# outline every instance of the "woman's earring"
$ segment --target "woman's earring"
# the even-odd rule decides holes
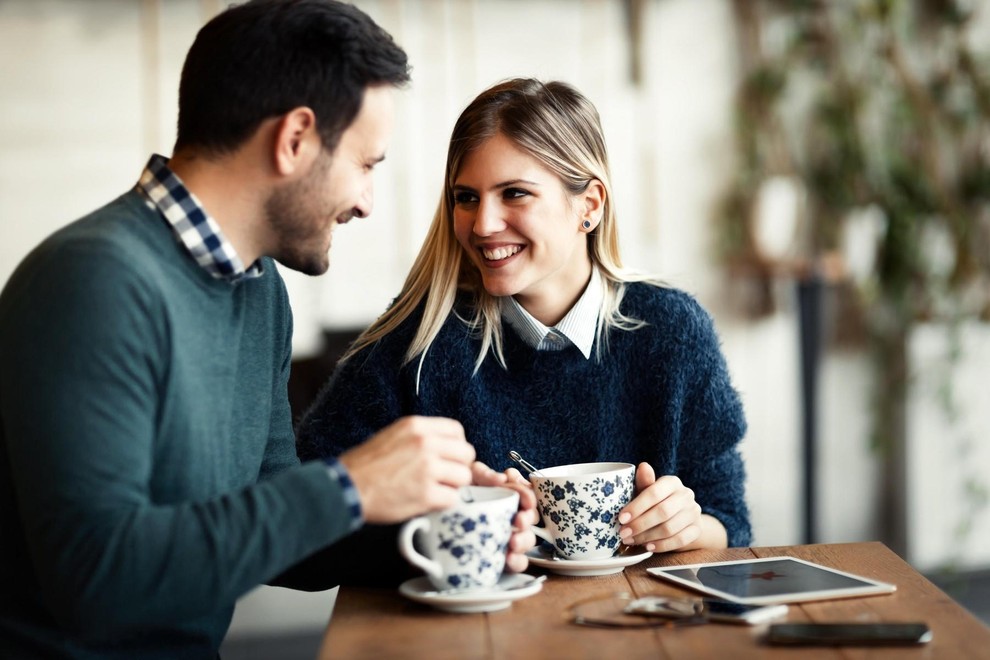
[[[591,223],[590,220],[585,220],[583,223],[583,227],[584,229],[588,229],[591,227]]]

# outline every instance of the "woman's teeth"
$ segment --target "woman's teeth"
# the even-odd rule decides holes
[[[509,247],[502,247],[494,249],[483,249],[482,253],[486,260],[492,261],[505,259],[519,252],[523,248],[520,246],[511,246]]]

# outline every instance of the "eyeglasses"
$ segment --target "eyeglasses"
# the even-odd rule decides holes
[[[706,609],[702,601],[695,599],[654,596],[639,598],[625,592],[603,596],[599,596],[574,603],[567,610],[568,617],[572,623],[583,626],[619,628],[637,628],[678,627],[707,623]]]

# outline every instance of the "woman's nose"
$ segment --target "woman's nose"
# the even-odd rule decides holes
[[[476,235],[483,236],[488,236],[497,233],[505,228],[506,224],[502,214],[502,209],[499,204],[494,202],[479,201],[476,213],[473,230]]]

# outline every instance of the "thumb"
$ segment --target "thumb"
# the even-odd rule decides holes
[[[635,480],[636,484],[636,493],[641,492],[653,484],[656,480],[654,469],[647,462],[642,462],[637,467]]]

